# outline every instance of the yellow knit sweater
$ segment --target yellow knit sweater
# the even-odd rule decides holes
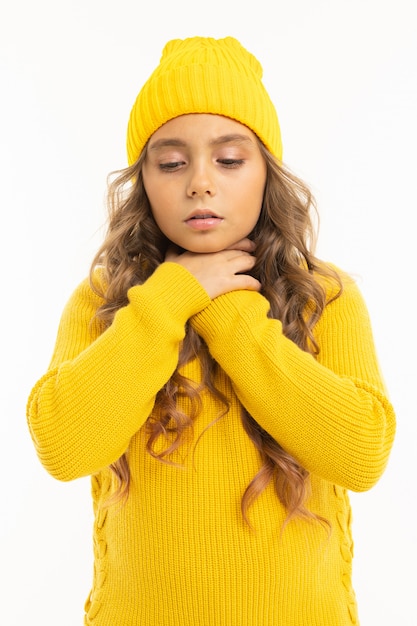
[[[93,587],[85,606],[85,625],[96,626],[345,626],[358,623],[355,599],[351,584],[352,540],[350,530],[351,516],[347,490],[363,491],[372,487],[384,471],[394,436],[395,420],[379,371],[366,307],[354,281],[348,281],[342,296],[327,307],[315,331],[322,351],[317,360],[283,336],[281,322],[267,318],[268,301],[257,292],[235,291],[212,300],[188,271],[174,263],[163,263],[143,285],[129,289],[129,304],[117,312],[112,325],[101,334],[98,324],[90,323],[100,302],[85,280],[75,291],[64,311],[50,368],[33,389],[28,404],[29,427],[41,462],[54,477],[65,481],[91,474],[95,512],[94,537],[95,571]],[[206,342],[211,353],[222,368],[216,384],[230,399],[230,412],[207,428],[223,407],[208,393],[204,393],[193,437],[174,454],[175,466],[158,461],[145,451],[147,435],[143,427],[153,408],[156,393],[174,372],[187,319]],[[259,456],[240,423],[240,402],[259,423],[312,474],[312,495],[307,506],[331,522],[331,534],[317,521],[292,520],[281,533],[285,513],[272,487],[268,487],[248,511],[254,530],[244,523],[240,509],[242,494],[260,467]],[[125,506],[100,507],[115,486],[109,466],[128,449],[132,480],[129,498]],[[184,375],[199,381],[199,364],[195,359],[184,368]]]

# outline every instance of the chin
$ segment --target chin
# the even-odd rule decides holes
[[[225,249],[223,246],[219,245],[212,244],[209,244],[205,245],[201,245],[191,246],[186,249],[190,252],[191,252],[199,254],[207,254],[212,253],[219,252]]]

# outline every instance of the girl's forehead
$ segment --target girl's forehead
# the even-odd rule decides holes
[[[219,143],[233,142],[238,143],[256,143],[256,136],[248,127],[237,121],[221,115],[201,113],[193,113],[179,116],[172,119],[163,124],[151,137],[149,143],[150,149],[160,145],[167,141],[175,141],[178,145],[182,142],[186,143],[193,142],[200,140],[209,142],[214,144]]]

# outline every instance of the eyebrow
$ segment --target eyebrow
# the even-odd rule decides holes
[[[210,140],[209,145],[220,145],[230,143],[236,143],[240,144],[245,143],[253,143],[250,137],[246,135],[237,133],[233,133],[220,136]],[[150,151],[157,150],[166,147],[186,147],[187,143],[183,140],[179,138],[171,137],[173,138],[162,138],[156,141],[149,146]]]

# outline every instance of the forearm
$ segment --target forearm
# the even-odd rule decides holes
[[[185,324],[189,316],[209,303],[208,297],[191,276],[180,267],[170,263],[170,267],[161,267],[144,285],[132,288],[129,292],[129,304],[118,311],[112,324],[106,331],[86,345],[88,335],[86,315],[80,316],[81,305],[68,308],[63,320],[50,370],[34,387],[28,403],[28,416],[30,428],[40,459],[48,471],[59,479],[66,480],[93,473],[115,461],[126,449],[132,436],[139,430],[151,412],[156,394],[170,377],[177,366],[179,347],[185,333]]]
[[[326,340],[321,348],[326,354],[326,367],[283,335],[281,322],[267,318],[268,302],[258,294],[246,292],[236,292],[214,300],[210,306],[193,318],[192,323],[205,339],[213,356],[230,377],[239,399],[255,420],[307,469],[327,480],[353,490],[366,490],[376,482],[384,470],[392,444],[395,429],[393,410],[384,392],[369,331],[358,324],[359,332],[351,328],[348,347],[341,324],[335,325],[327,334],[332,337],[332,355],[327,354]],[[327,324],[332,325],[332,320],[328,319]]]

